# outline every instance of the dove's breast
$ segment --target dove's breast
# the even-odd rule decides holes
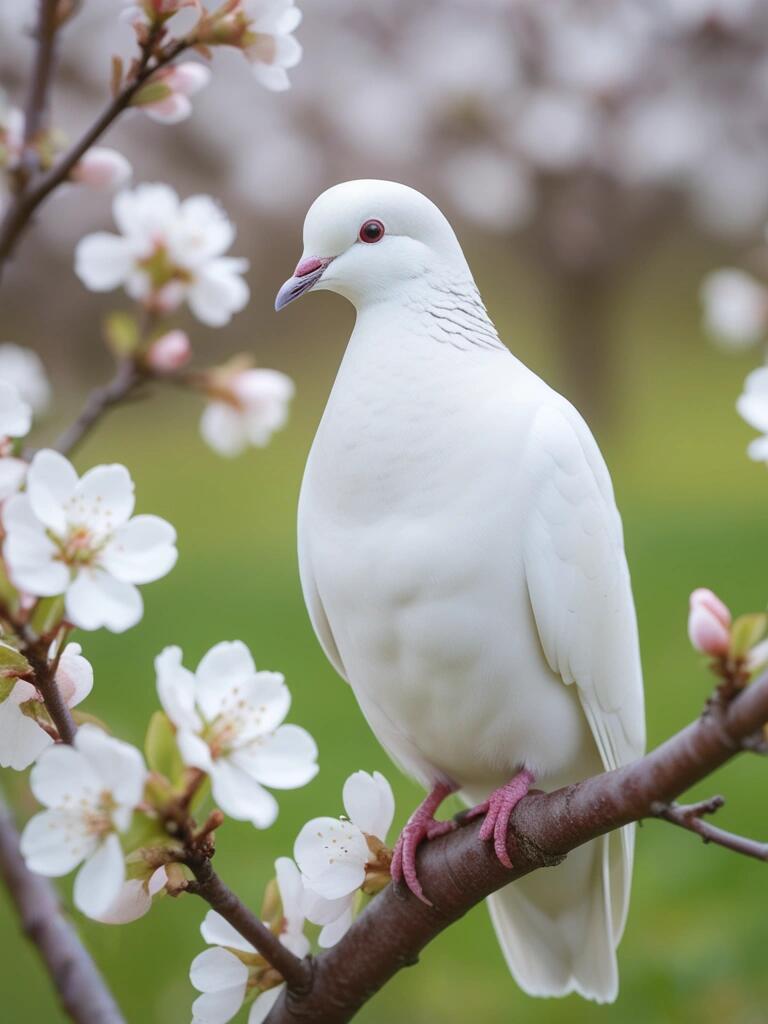
[[[549,670],[541,650],[522,569],[521,528],[526,512],[526,486],[521,474],[523,449],[536,398],[524,389],[539,385],[506,351],[471,353],[421,348],[424,339],[415,339],[402,360],[389,351],[348,352],[312,449],[302,489],[299,521],[301,570],[309,605],[318,600],[346,674],[377,737],[402,766],[426,785],[442,776],[464,785],[496,786],[524,763],[543,777],[571,778],[590,767],[595,750],[575,692]]]

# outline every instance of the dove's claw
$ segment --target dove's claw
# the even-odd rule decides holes
[[[480,815],[485,815],[479,834],[481,840],[493,839],[495,852],[500,862],[507,868],[511,868],[512,864],[507,847],[507,832],[511,814],[517,804],[528,792],[536,777],[529,770],[523,769],[503,786],[493,792],[487,800],[473,808],[464,816],[464,821]]]
[[[410,891],[421,901],[430,906],[431,902],[425,895],[419,880],[416,865],[416,853],[421,841],[433,839],[457,828],[455,821],[435,821],[434,814],[445,798],[455,791],[456,787],[445,783],[438,783],[414,812],[404,827],[394,847],[391,865],[391,875],[395,882],[404,881]]]

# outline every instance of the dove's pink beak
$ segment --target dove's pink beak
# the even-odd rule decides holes
[[[275,299],[275,309],[278,311],[313,287],[319,280],[332,258],[309,257],[301,260],[297,266],[292,277],[287,280],[281,287]]]

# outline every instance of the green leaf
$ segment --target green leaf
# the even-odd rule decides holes
[[[158,710],[151,717],[145,740],[145,754],[150,770],[164,776],[174,786],[180,782],[184,774],[184,765],[176,743],[174,727],[163,711]]]
[[[31,667],[25,656],[15,648],[3,642],[0,642],[0,677],[14,679],[19,676],[24,675],[30,671]]]
[[[65,605],[64,594],[53,597],[47,597],[39,600],[31,617],[30,625],[36,636],[46,636],[54,632],[61,623],[64,615]]]
[[[140,329],[136,318],[131,314],[119,311],[115,311],[108,315],[104,322],[103,331],[106,344],[116,357],[123,358],[134,354],[140,343]]]
[[[19,596],[17,591],[11,583],[1,562],[0,565],[0,603],[6,605],[9,611],[14,614],[18,611],[19,603]]]
[[[768,630],[768,613],[752,613],[741,616],[734,621],[731,630],[731,654],[735,657],[744,657],[765,635]]]
[[[6,678],[0,677],[0,703],[6,700],[15,686],[16,682],[15,678]]]
[[[172,95],[172,90],[166,83],[159,81],[154,82],[150,82],[137,91],[131,102],[131,106],[140,106],[159,102],[167,98]]]

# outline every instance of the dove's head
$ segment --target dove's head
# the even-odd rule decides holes
[[[343,295],[358,307],[387,298],[395,290],[436,274],[455,280],[470,275],[461,247],[449,223],[437,207],[418,191],[398,183],[378,180],[357,180],[336,185],[319,196],[308,210],[304,225],[304,250],[293,276],[280,288],[274,307],[279,310],[311,288],[331,290]]]

